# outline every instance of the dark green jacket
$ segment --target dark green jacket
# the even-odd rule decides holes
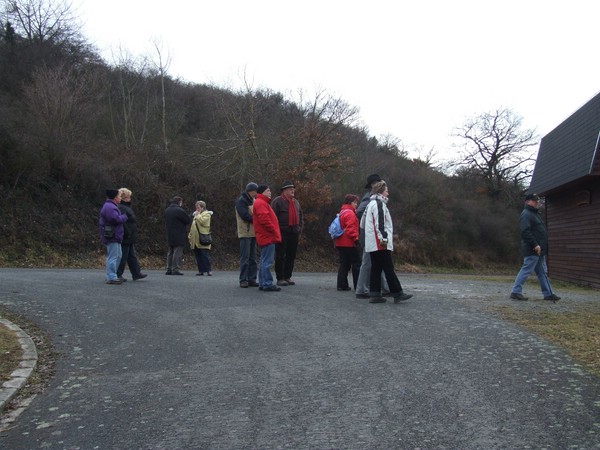
[[[548,250],[548,246],[547,229],[541,217],[539,210],[528,205],[526,205],[520,216],[520,225],[521,243],[522,251],[524,256],[531,256],[536,254],[534,249],[538,244],[542,250],[542,255],[546,255]]]

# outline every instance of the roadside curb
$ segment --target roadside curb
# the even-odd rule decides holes
[[[0,412],[2,412],[7,404],[12,400],[19,390],[26,384],[28,379],[31,375],[37,364],[38,357],[36,348],[34,343],[30,336],[26,333],[18,326],[11,322],[5,319],[0,319],[0,324],[12,331],[16,334],[23,352],[19,366],[12,372],[8,381],[4,382],[0,388]]]

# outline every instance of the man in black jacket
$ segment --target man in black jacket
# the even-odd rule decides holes
[[[561,298],[554,294],[547,273],[546,257],[548,246],[547,230],[539,212],[540,200],[538,194],[528,194],[525,198],[525,206],[521,214],[520,219],[521,246],[524,257],[524,262],[515,280],[510,297],[511,299],[523,301],[529,299],[523,295],[523,286],[529,276],[535,271],[545,300],[557,301]]]
[[[167,268],[166,275],[184,275],[181,271],[181,265],[184,248],[188,241],[187,237],[188,233],[187,228],[192,222],[191,216],[187,214],[182,207],[183,200],[180,196],[176,196],[171,199],[170,204],[165,210],[164,215],[166,226],[168,243]]]
[[[122,252],[122,256],[117,271],[117,277],[123,282],[127,281],[123,276],[126,264],[128,265],[134,281],[147,277],[147,274],[142,273],[136,252],[135,245],[137,237],[137,218],[131,206],[132,191],[126,188],[120,188],[119,193],[122,202],[118,205],[120,211],[126,214],[128,219],[124,226],[124,236],[121,244]]]

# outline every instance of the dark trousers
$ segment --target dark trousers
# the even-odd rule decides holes
[[[402,287],[395,273],[391,251],[387,250],[379,250],[381,251],[370,252],[372,266],[371,267],[369,295],[372,297],[377,297],[381,296],[381,273],[384,272],[391,293],[394,294],[402,292]]]
[[[299,238],[299,234],[290,232],[282,232],[282,242],[276,245],[275,254],[275,264],[276,280],[283,280],[290,279],[292,276]]]
[[[199,273],[206,273],[211,272],[210,250],[206,249],[201,249],[195,248],[193,249]]]
[[[119,265],[117,269],[117,276],[120,277],[123,275],[126,266],[127,264],[132,275],[132,276],[136,278],[140,276],[141,270],[137,257],[134,244],[121,244],[122,256]]]
[[[348,280],[348,274],[351,269],[352,273],[352,277],[354,289],[355,291],[356,289],[362,261],[358,247],[337,247],[339,259],[339,265],[337,279],[337,289],[345,289],[349,287]]]

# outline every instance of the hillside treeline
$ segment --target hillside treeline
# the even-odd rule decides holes
[[[0,26],[0,240],[2,265],[72,265],[97,260],[104,253],[98,241],[97,218],[107,188],[127,187],[133,191],[133,206],[140,222],[139,255],[162,257],[166,251],[163,211],[172,196],[180,195],[191,212],[195,201],[202,198],[213,212],[214,254],[216,268],[235,265],[238,250],[233,203],[248,181],[271,183],[276,192],[283,181],[292,180],[305,213],[306,225],[298,258],[331,258],[333,253],[326,229],[346,193],[363,194],[367,174],[378,173],[390,184],[390,208],[394,217],[399,261],[411,264],[471,267],[490,262],[513,262],[518,258],[517,223],[520,205],[511,194],[491,199],[476,171],[462,170],[460,175],[446,175],[421,159],[409,159],[397,141],[372,137],[359,121],[358,109],[322,91],[309,98],[300,95],[293,101],[280,93],[249,86],[237,90],[173,79],[158,45],[155,55],[145,58],[124,58],[109,65],[87,41],[64,24],[56,33],[39,26],[39,33],[7,20]],[[518,192],[519,186],[506,185],[507,191]]]

